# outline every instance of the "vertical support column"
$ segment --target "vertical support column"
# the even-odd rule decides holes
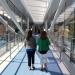
[[[60,0],[59,6],[56,12],[53,20],[50,27],[50,30],[53,30],[55,23],[61,11],[63,6],[64,6],[66,0]]]
[[[61,36],[61,45],[60,56],[60,60],[62,60],[62,52],[65,52],[64,43],[65,39],[64,41],[64,37],[65,27],[65,12],[66,2],[63,4],[65,4],[64,7],[64,21],[63,28]]]
[[[75,39],[75,7],[74,10],[74,31],[73,36]]]
[[[6,51],[8,51],[8,32],[6,30],[6,36],[5,34],[6,42]]]
[[[23,19],[21,15],[21,28],[23,28]],[[20,42],[22,42],[21,39],[22,37],[20,33],[20,40],[19,38]],[[24,30],[24,32],[25,32],[25,31]]]
[[[29,18],[27,18],[27,28],[25,32],[25,38],[26,38],[29,28]]]
[[[71,48],[70,57],[70,61],[74,62],[75,64],[75,21],[74,23],[73,36],[71,42]],[[75,20],[75,14],[74,15],[74,22]],[[74,8],[74,13],[75,13],[75,9]]]
[[[17,34],[18,38],[17,36],[18,42],[18,51],[19,49],[19,33]]]
[[[10,50],[10,60],[11,58],[11,45],[10,41],[11,43],[10,38],[10,34],[9,32],[8,37],[9,41],[8,39],[9,43],[8,41],[10,48],[9,46]]]
[[[29,18],[27,18],[27,30],[29,30]]]
[[[23,25],[23,19],[21,15],[21,28],[24,28],[22,27]]]
[[[8,32],[8,24],[6,27],[6,51],[8,51],[8,39],[9,41],[8,37],[9,39]]]
[[[65,31],[65,27],[66,23],[65,18],[66,13],[64,12],[64,25],[62,33],[62,51],[65,52],[64,43],[65,45],[65,36],[64,38],[65,34],[64,36]],[[65,7],[66,7],[66,1],[65,3]],[[65,12],[65,8],[64,9]]]
[[[45,27],[46,33],[48,31],[47,28],[48,28],[47,24],[47,20],[45,23]]]
[[[14,47],[16,44],[16,33],[14,31]]]

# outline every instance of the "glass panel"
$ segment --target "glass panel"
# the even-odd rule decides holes
[[[61,14],[60,14],[57,20],[58,20],[58,24],[56,20],[56,24],[54,28],[54,40],[55,42],[54,43],[58,45],[62,51],[64,51],[70,58],[71,54],[72,52],[72,58],[73,56],[75,60],[75,47],[74,49],[75,45],[73,44],[75,44],[73,40],[71,39],[74,38],[75,38],[75,10],[74,12],[75,7],[71,7],[75,5],[74,4],[70,6]]]
[[[5,27],[1,22],[0,25],[0,56],[4,54],[6,51],[6,42],[7,44],[5,34],[6,30],[5,32],[6,28]]]
[[[74,62],[75,62],[75,8],[74,11],[73,15],[74,17],[71,23],[72,25],[71,29],[72,27],[72,32],[71,35],[72,33],[71,45],[71,49],[70,60]]]

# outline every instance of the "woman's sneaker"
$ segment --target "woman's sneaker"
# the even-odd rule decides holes
[[[31,70],[31,67],[28,67],[29,70]]]
[[[39,70],[43,71],[45,69],[42,68]]]
[[[47,72],[47,69],[46,68],[42,69]]]
[[[36,69],[34,68],[36,67],[32,67],[32,70]]]

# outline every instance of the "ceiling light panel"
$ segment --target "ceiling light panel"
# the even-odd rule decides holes
[[[31,12],[31,10],[35,10],[37,12],[41,11],[45,13],[46,12],[46,8],[36,7],[31,7],[29,6],[28,8]]]
[[[48,6],[48,1],[50,0],[21,0],[23,4],[24,5],[25,5],[33,20],[35,23],[35,21],[39,22],[39,21],[43,22],[45,16]]]
[[[48,2],[44,2],[39,0],[40,1],[34,0],[25,0],[23,1],[27,4],[25,5],[29,5],[30,7],[30,5],[34,6],[45,7],[46,7],[47,3]]]

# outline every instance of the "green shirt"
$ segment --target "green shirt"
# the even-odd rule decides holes
[[[48,38],[44,39],[39,38],[37,44],[39,48],[38,47],[38,51],[42,51],[43,50],[44,51],[48,51],[49,49],[50,42]]]

